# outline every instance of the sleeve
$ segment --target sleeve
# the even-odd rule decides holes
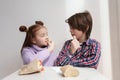
[[[54,66],[61,66],[69,64],[70,60],[70,57],[66,54],[69,54],[68,47],[69,47],[68,44],[67,40],[64,44],[64,45],[57,58],[55,61]]]
[[[32,60],[37,59],[41,60],[42,62],[47,58],[48,58],[50,54],[48,50],[46,49],[43,50],[38,52],[35,54],[32,50],[28,49],[23,49],[22,54],[22,56],[24,64],[27,64],[31,62]]]
[[[91,46],[93,46],[89,51],[85,51],[87,52],[83,54],[84,53],[81,53],[81,51],[80,53],[78,49],[77,51],[81,55],[77,55],[76,57],[76,55],[71,58],[71,63],[70,64],[75,66],[84,67],[90,67],[97,68],[97,64],[98,66],[99,59],[101,55],[101,48],[100,43],[96,42]]]

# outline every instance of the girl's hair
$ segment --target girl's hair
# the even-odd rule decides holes
[[[69,25],[72,29],[76,29],[82,31],[82,32],[86,32],[86,38],[87,40],[90,36],[92,28],[92,19],[91,14],[87,11],[81,13],[77,13],[73,15],[66,20],[64,21],[69,24]]]
[[[22,49],[25,47],[30,47],[33,46],[31,45],[35,43],[32,42],[32,40],[35,36],[35,32],[41,29],[42,28],[47,28],[43,25],[45,24],[41,21],[35,21],[35,24],[30,26],[27,30],[27,27],[23,25],[19,27],[19,30],[22,32],[26,32],[26,35],[25,40],[21,49],[21,51],[22,53]]]

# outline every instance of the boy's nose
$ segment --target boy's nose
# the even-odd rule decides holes
[[[70,30],[71,35],[74,34],[72,30]]]
[[[73,29],[70,29],[71,34],[73,31]]]
[[[72,30],[70,30],[70,33],[72,33]]]

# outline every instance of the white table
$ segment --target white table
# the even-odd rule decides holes
[[[1,80],[109,80],[107,78],[102,75],[96,70],[92,68],[76,68],[78,69],[80,73],[79,76],[75,77],[63,77],[61,71],[60,72],[60,67],[45,67],[45,70],[42,72],[33,74],[25,75],[18,75],[18,72],[19,70],[4,78]]]

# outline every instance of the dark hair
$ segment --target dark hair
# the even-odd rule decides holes
[[[31,45],[35,43],[32,42],[32,38],[36,37],[35,36],[35,32],[42,28],[47,28],[43,25],[45,24],[41,21],[35,21],[35,24],[30,26],[27,30],[27,27],[25,26],[20,26],[19,29],[21,32],[26,32],[26,35],[25,40],[22,47],[21,52],[23,48],[26,47],[31,47]]]
[[[86,32],[86,38],[87,40],[90,36],[92,28],[92,19],[91,14],[87,11],[81,13],[77,13],[73,15],[66,20],[64,21],[68,23],[71,28],[81,30],[79,31]]]

